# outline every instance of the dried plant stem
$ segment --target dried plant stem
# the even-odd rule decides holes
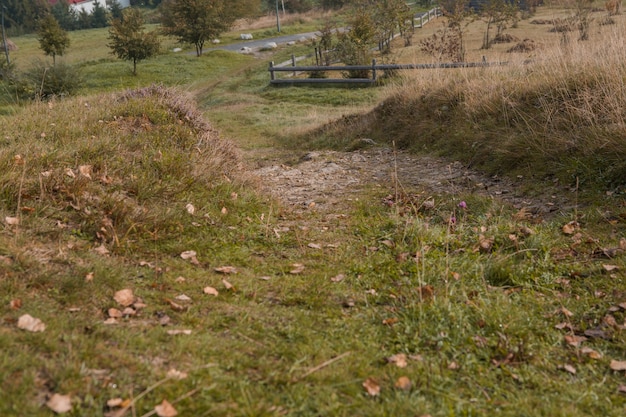
[[[321,364],[311,369],[304,374],[300,377],[293,380],[293,382],[297,382],[316,372],[333,363],[342,359],[347,356],[352,352],[348,351],[342,354],[324,362]]]

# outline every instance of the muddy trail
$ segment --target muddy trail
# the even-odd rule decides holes
[[[256,159],[254,172],[262,181],[263,187],[271,194],[296,211],[314,210],[331,212],[338,206],[359,196],[365,190],[378,187],[385,193],[420,194],[426,199],[435,199],[453,195],[465,195],[472,193],[497,199],[520,210],[524,208],[530,216],[539,219],[572,208],[575,195],[569,188],[550,182],[542,186],[544,191],[541,195],[529,197],[522,190],[522,179],[515,181],[504,178],[486,176],[470,169],[459,162],[452,162],[433,157],[415,155],[405,151],[395,151],[388,147],[374,147],[369,149],[350,152],[326,151],[310,152],[295,158],[293,154],[281,156],[274,155],[264,159]]]

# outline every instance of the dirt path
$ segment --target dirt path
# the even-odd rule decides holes
[[[474,193],[506,201],[519,209],[524,207],[535,216],[543,216],[569,206],[566,196],[562,189],[556,194],[549,194],[531,198],[524,197],[519,185],[509,180],[485,176],[466,168],[459,162],[451,163],[437,158],[418,156],[402,151],[395,152],[389,148],[378,147],[352,152],[339,152],[333,151],[311,152],[304,155],[294,164],[288,164],[286,156],[282,162],[280,156],[267,159],[259,162],[255,174],[260,177],[269,192],[296,210],[307,210],[312,208],[331,211],[334,206],[352,198],[367,187],[380,187],[391,194],[397,187],[407,192],[422,192],[434,195]],[[552,191],[558,191],[553,186]]]

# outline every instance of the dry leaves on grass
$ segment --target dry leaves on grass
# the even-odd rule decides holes
[[[570,221],[569,223],[565,224],[562,228],[562,232],[567,235],[572,235],[581,228],[578,222],[574,221]]]
[[[405,391],[409,391],[412,387],[412,383],[410,379],[406,376],[402,376],[397,379],[397,380],[394,385],[395,388]]]
[[[161,404],[157,405],[154,409],[156,413],[159,417],[174,417],[178,415],[178,413],[176,409],[168,401],[164,399]]]
[[[189,251],[183,251],[180,255],[181,258],[185,260],[190,260],[191,263],[198,266],[199,262],[197,259],[197,254],[196,252],[192,250],[187,250]]]
[[[587,337],[582,336],[570,335],[565,335],[564,338],[567,344],[572,346],[577,347],[583,342],[587,340],[588,340]]]
[[[303,264],[297,263],[295,263],[291,265],[292,269],[290,270],[290,274],[296,275],[301,273],[304,271],[305,267]]]
[[[46,403],[46,406],[56,413],[61,414],[68,412],[72,409],[70,396],[68,395],[53,394],[50,398]]]
[[[209,286],[208,286],[203,289],[203,291],[204,293],[209,295],[218,296],[219,294],[218,290],[213,287]]]
[[[25,315],[20,316],[17,323],[18,328],[28,331],[33,332],[43,332],[47,326],[39,319],[33,317],[28,314],[23,314]]]
[[[130,289],[124,289],[117,291],[114,296],[114,300],[119,304],[124,307],[127,307],[133,304],[135,300],[135,297],[132,290]]]
[[[408,364],[407,359],[407,355],[403,353],[398,353],[400,354],[395,354],[387,358],[387,362],[395,364],[397,367],[401,368],[405,368]]]
[[[610,368],[615,371],[626,371],[626,361],[623,361],[611,360],[610,364]]]
[[[237,274],[238,271],[237,271],[236,267],[230,266],[220,266],[222,267],[218,267],[214,268],[214,271],[220,273],[228,275],[231,274]]]
[[[362,385],[370,396],[377,396],[380,394],[381,388],[378,382],[374,379],[370,377],[365,380]]]

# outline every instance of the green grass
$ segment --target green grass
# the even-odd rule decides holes
[[[546,219],[525,219],[509,205],[476,195],[435,195],[433,208],[421,208],[422,190],[397,191],[391,184],[367,190],[336,205],[337,218],[318,210],[297,211],[262,194],[245,169],[237,148],[244,148],[251,162],[265,154],[293,161],[295,152],[318,147],[346,147],[351,137],[327,135],[305,143],[302,133],[334,119],[336,132],[351,119],[340,116],[370,111],[389,93],[378,89],[268,88],[266,61],[223,52],[212,52],[202,57],[168,54],[140,64],[138,77],[132,77],[127,63],[91,57],[80,64],[89,81],[81,97],[13,106],[13,116],[3,116],[0,158],[0,317],[0,415],[52,416],[45,403],[52,393],[71,395],[73,416],[106,414],[108,399],[136,399],[133,414],[143,416],[166,398],[182,416],[493,416],[622,416],[626,410],[623,372],[610,369],[611,360],[626,361],[625,303],[626,206],[620,193],[595,198],[595,206],[562,209]],[[115,291],[129,287],[145,306],[114,324],[105,324],[110,307],[122,309],[114,299]],[[46,331],[34,334],[17,328],[17,318],[26,313],[43,320]],[[380,396],[369,396],[361,384],[371,377],[381,386]],[[561,226],[575,219],[580,223],[579,234],[564,234]],[[407,354],[407,367],[400,368],[386,359],[396,354]],[[407,391],[393,387],[400,376],[408,376],[413,386]],[[569,344],[565,336],[588,335],[579,347]],[[185,379],[165,378],[171,368],[188,373]],[[215,268],[228,265],[236,267],[238,274],[222,275]],[[180,257],[181,252],[196,250],[197,264]],[[150,85],[157,80],[177,90],[155,87],[117,91]],[[272,60],[286,60],[291,51],[282,49]],[[218,297],[202,292],[208,286],[218,289]],[[169,335],[170,330],[191,330],[191,334]],[[293,274],[294,264],[304,264],[304,271]],[[18,227],[5,218],[20,218]],[[340,283],[330,279],[343,273]],[[191,301],[176,299],[184,293]]]

